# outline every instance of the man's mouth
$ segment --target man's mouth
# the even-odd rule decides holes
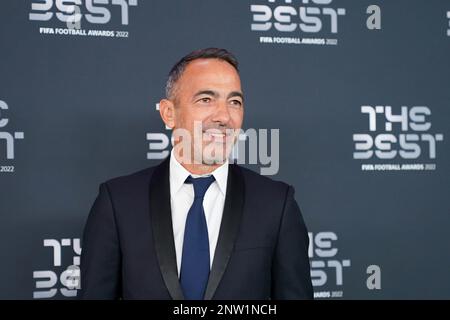
[[[225,143],[227,138],[231,136],[231,132],[224,131],[216,129],[211,129],[203,131],[203,132],[205,140],[210,141],[216,142],[220,142]]]

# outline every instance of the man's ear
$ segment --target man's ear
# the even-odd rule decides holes
[[[159,103],[159,107],[160,115],[162,119],[166,126],[172,129],[175,125],[175,109],[174,111],[175,106],[174,106],[173,102],[167,99],[162,99]]]

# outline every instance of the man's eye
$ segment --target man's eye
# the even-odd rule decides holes
[[[207,103],[211,102],[211,98],[207,97],[203,97],[205,98],[201,98],[199,101],[203,103]]]
[[[232,100],[230,103],[235,106],[242,106],[242,102],[239,100]]]

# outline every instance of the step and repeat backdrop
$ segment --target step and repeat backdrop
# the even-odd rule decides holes
[[[450,299],[450,1],[312,0],[248,0],[230,1],[208,0],[7,0],[0,3],[0,197],[1,273],[0,299],[76,299],[83,227],[101,182],[159,163],[170,151],[170,133],[160,120],[157,103],[163,97],[167,73],[177,60],[192,50],[208,47],[225,47],[238,57],[246,100],[244,128],[258,134],[243,134],[238,142],[244,149],[257,139],[257,152],[234,154],[240,163],[264,175],[292,184],[309,230],[311,271],[316,299]]]

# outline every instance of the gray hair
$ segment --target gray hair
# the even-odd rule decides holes
[[[206,48],[194,51],[185,56],[174,65],[170,71],[168,77],[165,90],[166,98],[171,98],[173,95],[176,82],[180,79],[188,64],[193,61],[199,59],[218,59],[227,62],[235,68],[238,73],[238,62],[235,56],[230,52],[225,49],[215,48]]]

